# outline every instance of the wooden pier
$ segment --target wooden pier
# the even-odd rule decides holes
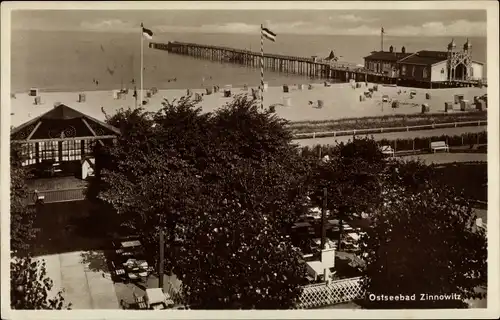
[[[336,61],[336,62],[326,60],[315,57],[301,57],[264,53],[264,69],[277,72],[301,75],[314,79],[322,79],[334,82],[348,82],[351,80],[358,82],[364,82],[399,85],[398,78],[386,74],[378,73],[371,71],[352,63]],[[219,46],[197,44],[173,41],[166,43],[149,43],[150,48],[167,51],[175,54],[186,55],[194,58],[203,59],[224,63],[232,63],[246,66],[252,68],[260,68],[260,63],[261,53],[252,51]],[[445,83],[438,87],[450,87],[471,86],[475,83]],[[411,81],[412,83],[401,83],[401,85],[416,87],[429,87],[430,82],[420,83]]]
[[[390,83],[396,83],[396,79],[382,74],[375,73],[351,63],[343,62],[331,62],[312,57],[301,57],[264,53],[264,69],[284,73],[296,74],[318,79],[333,80],[343,82],[348,82],[352,79],[359,82]],[[237,64],[255,68],[260,68],[260,60],[261,56],[260,52],[217,46],[178,42],[160,43],[150,43],[148,47],[186,56],[220,62]]]

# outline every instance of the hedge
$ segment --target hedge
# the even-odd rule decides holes
[[[390,115],[375,117],[347,118],[334,120],[306,121],[288,123],[288,127],[294,134],[301,133],[311,133],[321,131],[334,131],[353,130],[377,128],[382,127],[386,128],[425,125],[444,123],[449,123],[469,121],[483,121],[487,120],[487,115],[486,111],[475,111],[473,112],[456,113],[452,114],[446,113],[422,114],[398,115]]]

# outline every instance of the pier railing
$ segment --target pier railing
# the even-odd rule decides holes
[[[429,129],[450,128],[463,127],[478,126],[482,126],[487,125],[487,120],[480,120],[476,121],[467,121],[457,122],[443,123],[439,123],[424,125],[407,126],[383,128],[383,127],[378,128],[360,129],[345,130],[331,131],[325,131],[306,133],[298,133],[294,134],[294,139],[306,139],[324,137],[334,137],[347,136],[358,135],[375,134],[395,132],[404,132],[424,130]]]

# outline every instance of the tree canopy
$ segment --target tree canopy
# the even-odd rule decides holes
[[[467,200],[462,198],[450,187],[435,183],[433,179],[433,168],[414,161],[393,163],[390,168],[387,183],[384,188],[384,203],[371,215],[372,225],[363,241],[363,250],[367,264],[365,284],[368,300],[370,295],[409,296],[415,295],[415,301],[369,301],[369,308],[451,308],[466,307],[465,299],[482,297],[475,289],[486,284],[487,270],[487,244],[484,232],[474,227],[475,217],[471,204]],[[428,295],[451,295],[458,294],[454,299],[435,300],[427,299]]]
[[[35,210],[34,206],[29,205],[28,197],[32,196],[29,191],[26,182],[31,176],[28,170],[21,165],[23,159],[21,155],[21,149],[19,145],[11,143],[10,168],[11,181],[10,198],[11,236],[11,286],[11,308],[16,309],[58,309],[69,308],[69,305],[64,305],[64,299],[60,291],[53,297],[48,296],[53,286],[52,280],[46,276],[46,269],[45,262],[32,259],[31,257],[33,246],[33,241],[36,239],[37,233],[34,228],[35,214]]]
[[[25,181],[30,177],[30,173],[25,168],[21,166],[22,161],[20,145],[11,143],[10,170],[11,179],[10,188],[10,204],[11,226],[11,249],[12,253],[18,256],[22,256],[28,254],[31,248],[32,243],[36,236],[36,232],[34,232],[33,225],[35,217],[35,211],[33,207],[28,205],[28,197],[32,196],[29,192]]]
[[[11,264],[11,308],[16,309],[28,309],[32,310],[49,309],[70,309],[71,304],[65,304],[62,292],[58,292],[54,296],[50,296],[50,292],[53,287],[53,281],[46,276],[46,265],[44,261],[36,260],[26,256],[21,258],[14,258]]]
[[[377,144],[373,139],[365,138],[356,138],[352,142],[339,144],[335,147],[329,160],[318,162],[313,173],[312,200],[319,208],[323,201],[323,189],[327,188],[327,207],[340,221],[339,246],[342,235],[343,222],[352,218],[353,214],[360,214],[378,205],[381,200],[381,187],[386,164]]]
[[[284,232],[295,220],[301,212],[306,195],[302,187],[308,176],[308,165],[301,160],[296,147],[290,144],[291,136],[284,126],[285,122],[271,113],[259,111],[255,104],[244,97],[238,97],[214,113],[202,114],[198,105],[187,97],[174,102],[165,101],[161,110],[155,113],[146,113],[142,110],[122,110],[107,121],[123,130],[115,145],[104,147],[103,184],[99,197],[114,207],[124,226],[155,243],[160,229],[168,230],[167,253],[176,252],[176,256],[170,256],[167,265],[183,280],[183,290],[186,302],[195,307],[254,308],[289,308],[300,293],[300,286],[305,271]],[[174,251],[174,239],[182,239],[181,249]]]

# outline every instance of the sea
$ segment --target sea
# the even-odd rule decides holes
[[[148,47],[148,40],[141,40],[141,34],[120,33],[61,31],[37,31],[13,30],[11,48],[11,92],[25,92],[33,86],[45,91],[72,91],[109,90],[140,85],[140,69],[141,41],[143,41],[144,88],[156,87],[162,89],[201,88],[214,85],[224,86],[230,84],[235,87],[250,86],[258,86],[260,79],[260,69],[226,63],[221,63],[174,54]],[[277,35],[276,42],[265,41],[264,52],[308,57],[312,56],[327,57],[333,50],[340,60],[363,65],[363,57],[369,55],[371,51],[380,50],[381,38],[376,36],[304,35],[284,35]],[[178,33],[155,33],[153,42],[179,41],[224,46],[260,52],[260,35],[235,34]],[[420,50],[437,50],[444,51],[452,38],[438,37],[392,37],[387,35],[383,38],[385,51],[392,45],[399,52],[404,45],[406,52],[414,52]],[[314,81],[306,77],[270,71],[265,71],[264,79],[271,86],[290,84],[308,83]],[[473,59],[486,63],[486,38],[469,38],[473,45],[472,52]],[[458,48],[465,42],[465,38],[454,37]]]

